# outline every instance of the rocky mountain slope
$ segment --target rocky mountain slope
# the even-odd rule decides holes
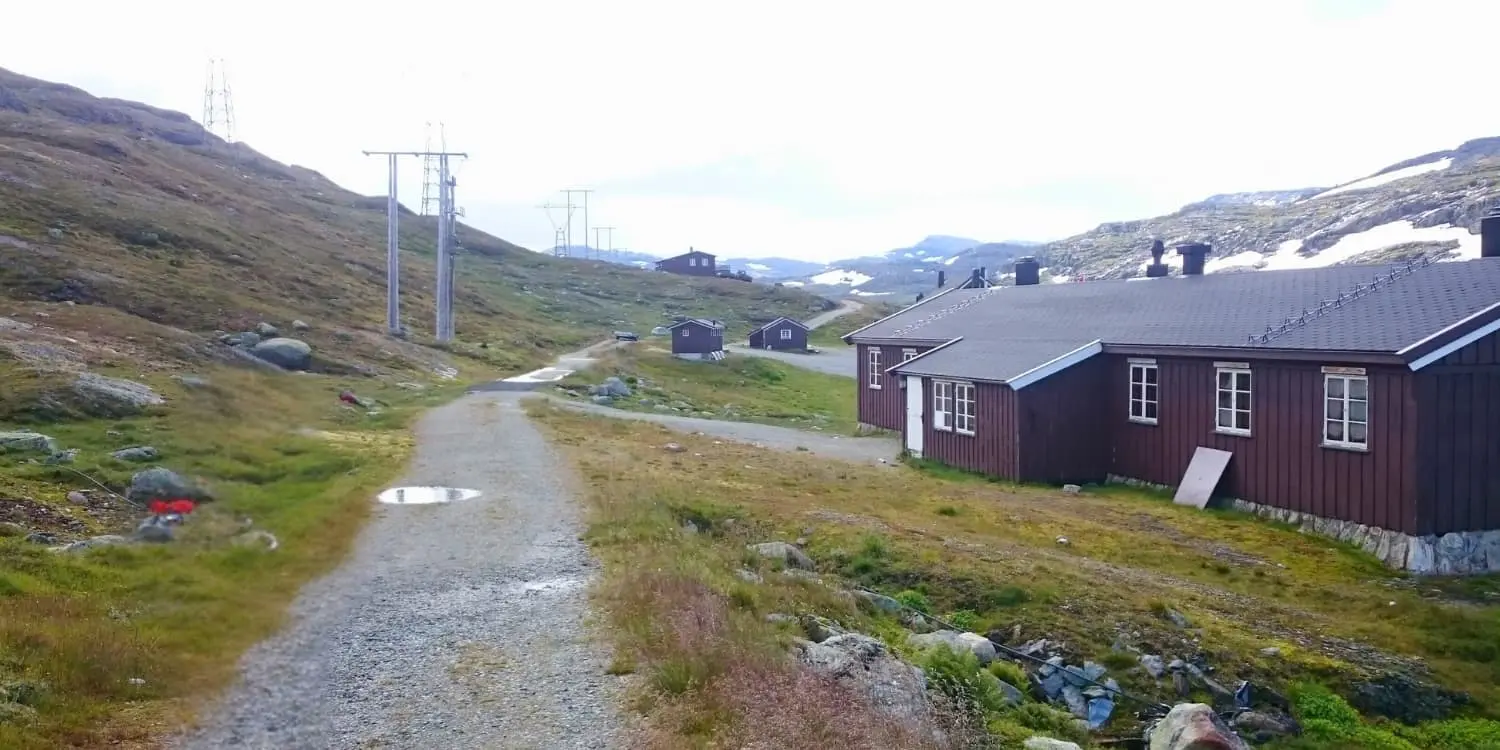
[[[408,212],[401,218],[403,314],[411,339],[399,342],[384,335],[386,218],[384,197],[353,194],[310,169],[281,164],[240,143],[232,146],[208,134],[187,115],[127,101],[98,98],[74,87],[41,81],[0,69],[0,379],[15,371],[77,370],[97,360],[174,368],[208,360],[239,361],[219,334],[253,330],[264,321],[288,330],[300,319],[299,333],[328,368],[374,372],[418,369],[448,371],[453,355],[467,355],[471,366],[509,369],[543,363],[553,353],[606,337],[616,328],[648,329],[680,314],[724,318],[732,330],[780,315],[805,316],[834,305],[802,291],[730,280],[695,279],[645,272],[599,261],[552,258],[464,226],[459,231],[455,309],[458,342],[441,350],[431,348],[435,223]]]
[[[1381,169],[1368,176],[1339,186],[1216,195],[1168,215],[1142,220],[1105,223],[1088,232],[1044,245],[1036,253],[1058,280],[1120,278],[1139,274],[1148,260],[1152,239],[1162,239],[1169,249],[1166,260],[1180,267],[1180,257],[1170,251],[1174,244],[1195,240],[1213,245],[1206,272],[1291,268],[1392,260],[1427,255],[1443,261],[1478,256],[1478,220],[1500,194],[1500,136],[1472,140],[1453,149],[1423,154]]]
[[[803,277],[783,282],[828,295],[846,294],[857,297],[887,297],[899,301],[937,287],[938,271],[944,272],[949,280],[968,276],[974,268],[984,268],[996,272],[1009,267],[1016,257],[1036,252],[1039,244],[1025,241],[985,242],[964,238],[934,234],[910,247],[895,249],[880,255],[837,261]]]

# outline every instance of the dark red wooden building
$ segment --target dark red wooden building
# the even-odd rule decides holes
[[[716,255],[691,249],[686,253],[657,261],[655,265],[655,270],[684,275],[713,277],[717,275],[716,266]]]
[[[859,351],[859,420],[902,431],[905,448],[913,455],[1015,481],[1082,484],[1118,480],[1177,486],[1200,445],[1233,454],[1215,493],[1248,509],[1293,521],[1361,545],[1394,566],[1425,572],[1462,573],[1500,569],[1500,218],[1486,218],[1482,258],[1458,262],[1349,266],[1217,275],[1203,273],[1207,244],[1182,245],[1183,275],[1165,276],[1158,245],[1148,277],[1077,284],[1038,284],[1033,269],[1018,269],[1016,286],[950,290],[848,335]]]
[[[807,350],[809,328],[801,322],[785,317],[781,317],[771,321],[751,332],[748,337],[748,346],[752,348],[782,350]]]
[[[688,318],[668,327],[672,341],[672,353],[680,357],[698,359],[722,359],[724,355],[723,347],[724,327],[721,321],[697,318]]]

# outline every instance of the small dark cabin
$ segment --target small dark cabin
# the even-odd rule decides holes
[[[780,350],[807,350],[809,328],[801,322],[785,317],[780,317],[751,332],[748,338],[748,346],[752,348]]]
[[[720,321],[697,318],[688,318],[669,327],[672,340],[672,351],[675,356],[688,358],[721,359],[723,355],[724,326]]]
[[[713,277],[717,275],[716,256],[705,252],[690,249],[687,253],[657,261],[655,265],[656,270],[682,275]]]

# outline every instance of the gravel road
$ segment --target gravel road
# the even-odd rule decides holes
[[[694,431],[739,442],[751,443],[775,450],[792,451],[803,448],[814,454],[851,462],[893,465],[900,449],[897,439],[885,436],[855,437],[839,436],[772,425],[696,418],[677,415],[627,411],[593,404],[576,402],[548,395],[543,397],[570,409],[609,417],[654,422],[681,431]]]
[[[303,589],[284,631],[249,651],[241,662],[242,679],[204,719],[201,728],[168,746],[184,748],[614,748],[631,746],[622,730],[620,678],[605,675],[609,640],[586,630],[586,586],[596,570],[582,542],[580,512],[566,485],[568,470],[519,408],[520,392],[471,395],[428,413],[417,426],[418,450],[403,485],[444,485],[480,490],[476,500],[427,505],[379,505],[348,560],[335,572]]]
[[[805,323],[810,329],[816,329],[838,318],[862,309],[865,305],[853,300],[843,300],[836,309],[809,318]]]

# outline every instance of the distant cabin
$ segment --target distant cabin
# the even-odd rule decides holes
[[[722,359],[724,355],[724,326],[720,321],[700,318],[689,318],[676,323],[668,328],[672,339],[672,353],[676,356],[687,359]]]
[[[783,350],[805,350],[808,345],[809,327],[800,322],[786,317],[778,317],[749,334],[748,343],[749,348]]]
[[[657,261],[655,265],[655,270],[682,275],[713,277],[717,275],[716,256],[706,252],[691,250],[686,253]]]

